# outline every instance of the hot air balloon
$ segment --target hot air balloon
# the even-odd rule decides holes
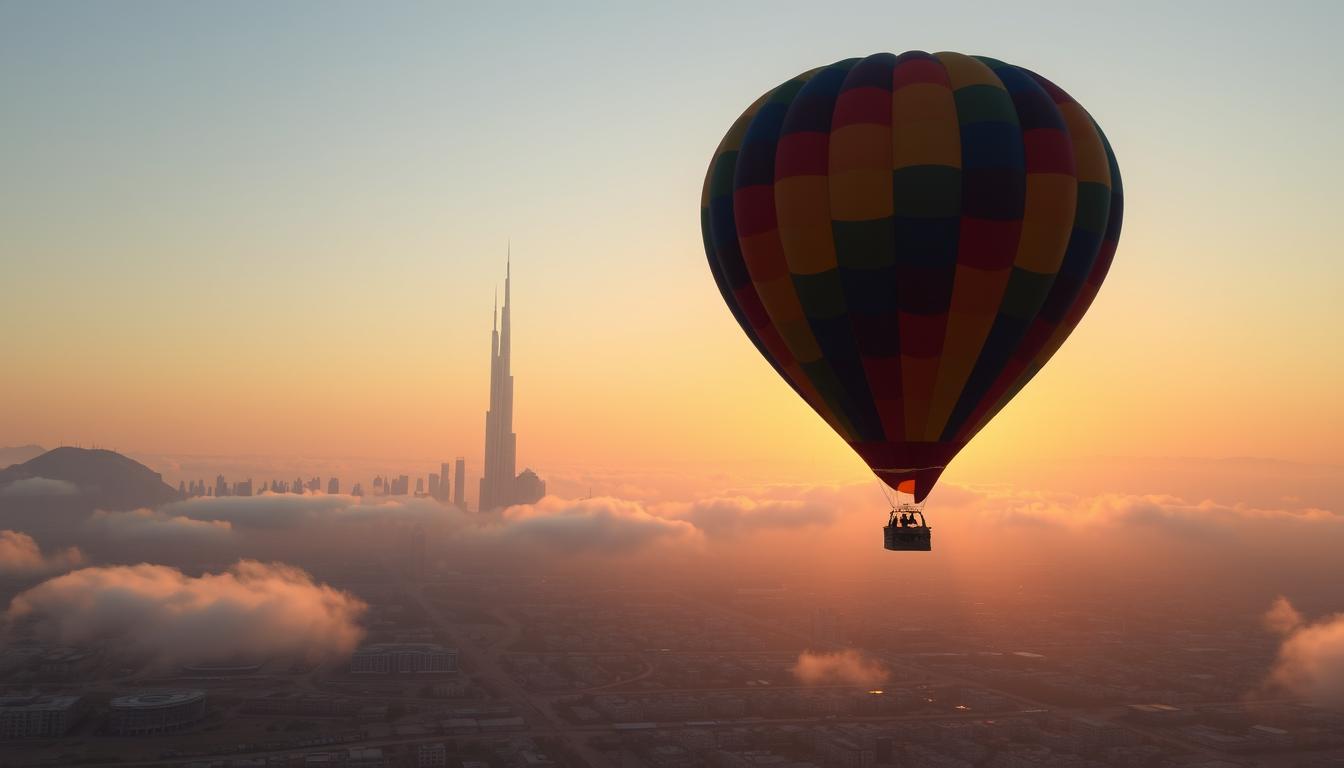
[[[732,124],[709,164],[701,201],[701,225],[709,264],[719,290],[746,335],[784,380],[850,445],[883,483],[912,501],[892,504],[883,538],[887,549],[929,549],[930,537],[921,506],[949,462],[1050,359],[1089,308],[1112,263],[1123,217],[1120,173],[1107,139],[1085,109],[1062,89],[1034,72],[987,57],[913,51],[845,60],[800,74],[762,95]]]

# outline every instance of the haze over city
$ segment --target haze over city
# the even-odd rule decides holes
[[[1339,192],[1344,81],[1334,56],[1335,4],[895,4],[461,5],[76,3],[0,1],[0,165],[0,766],[454,766],[458,768],[906,768],[1344,766],[1344,427]],[[988,422],[967,435],[910,382],[944,382],[978,272],[1015,216],[1008,266],[955,396],[1004,350],[996,403],[945,402]],[[899,256],[888,267],[920,288],[864,316],[856,264],[881,250],[854,233],[880,207]],[[803,233],[811,178],[829,183],[822,257]],[[1058,252],[1035,306],[1019,292],[1046,241]],[[837,333],[821,281],[829,268],[849,308]],[[951,253],[942,273],[901,272],[915,254]],[[957,174],[948,231],[935,180]],[[885,316],[897,353],[863,324]],[[877,193],[847,185],[877,163]],[[821,136],[823,169],[798,176]],[[1057,322],[1068,340],[1038,358]],[[864,112],[877,71],[882,110]],[[1036,324],[1009,322],[1029,304]]]

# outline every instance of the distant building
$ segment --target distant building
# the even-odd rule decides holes
[[[832,765],[841,768],[872,768],[876,763],[874,751],[863,747],[851,740],[844,738],[837,738],[823,743],[819,747],[818,752],[822,754],[827,765]]]
[[[435,473],[428,474],[427,495],[432,498],[436,499],[440,499],[440,475]]]
[[[251,478],[246,479],[248,480],[238,482],[235,486],[234,494],[237,496],[249,497],[253,495],[253,482]]]
[[[432,743],[430,744],[420,744],[417,750],[417,768],[445,768],[448,764],[447,751],[444,743]]]
[[[346,768],[383,768],[386,764],[382,749],[373,747],[350,747],[347,751],[345,764]]]
[[[339,494],[340,490],[340,486],[339,479],[335,477],[330,477],[327,486],[327,493],[332,495]]]
[[[229,496],[228,486],[224,476],[221,474],[217,476],[214,491],[214,495],[217,497]]]
[[[490,391],[489,407],[486,414],[484,467],[478,500],[478,511],[487,512],[520,503],[530,503],[544,496],[544,485],[533,472],[528,479],[516,474],[517,437],[513,430],[513,407],[514,383],[511,371],[511,313],[510,300],[511,266],[506,263],[505,297],[502,311],[497,311],[495,325],[492,329]],[[533,497],[539,485],[542,492]]]
[[[350,671],[357,674],[432,674],[454,672],[457,668],[457,651],[437,644],[425,643],[381,643],[363,646],[356,650],[351,660]]]
[[[35,738],[51,738],[63,736],[81,719],[87,708],[81,696],[20,696],[0,697],[0,739]]]
[[[116,735],[131,736],[153,735],[178,730],[199,721],[205,715],[206,703],[205,692],[200,690],[173,690],[169,691],[149,691],[115,697],[110,703],[109,729]]]
[[[546,495],[546,485],[531,468],[525,470],[517,476],[515,484],[514,503],[519,504],[534,504]]]
[[[440,479],[439,494],[437,497],[440,501],[446,504],[451,500],[450,490],[452,486],[450,479],[450,464],[442,461],[439,475]]]
[[[361,483],[356,482],[353,486],[351,491],[351,495],[357,497],[362,497],[364,494]]]
[[[455,461],[453,488],[453,504],[460,509],[466,511],[465,492],[465,461],[463,457],[457,457]]]

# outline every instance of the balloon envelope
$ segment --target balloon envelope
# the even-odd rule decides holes
[[[1063,90],[1033,72],[992,59],[952,53],[907,52],[850,59],[803,73],[761,96],[731,126],[710,162],[701,202],[702,231],[711,271],[733,315],[762,355],[888,485],[923,500],[951,459],[1046,363],[1087,311],[1109,269],[1119,236],[1123,207],[1120,175],[1110,146],[1091,116]]]

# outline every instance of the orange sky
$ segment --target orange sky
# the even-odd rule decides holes
[[[1312,65],[1332,48],[1320,24],[1288,15],[1229,10],[1217,36],[1193,13],[1138,9],[1106,20],[1118,33],[1078,44],[1067,34],[1090,11],[1060,11],[1024,26],[995,12],[922,18],[927,40],[891,32],[911,28],[894,8],[854,7],[851,19],[815,29],[802,9],[777,9],[779,26],[807,43],[736,52],[702,19],[602,15],[585,28],[569,19],[370,19],[347,7],[318,22],[285,16],[246,30],[197,8],[137,18],[59,19],[36,8],[12,10],[0,43],[0,94],[24,119],[0,149],[9,180],[0,210],[0,327],[0,444],[98,444],[133,453],[445,459],[461,454],[479,467],[486,402],[491,293],[502,280],[505,241],[513,239],[518,462],[546,473],[566,467],[740,467],[792,479],[863,480],[865,468],[759,359],[724,309],[704,262],[696,210],[703,169],[722,132],[745,104],[776,81],[819,63],[872,50],[945,47],[993,54],[1043,71],[1083,100],[1108,132],[1126,177],[1126,222],[1114,268],[1092,311],[1046,371],[965,451],[948,476],[963,483],[1010,460],[1108,456],[1259,456],[1344,464],[1344,349],[1337,205],[1344,160],[1312,149],[1336,144],[1344,119],[1321,95],[1339,91],[1338,67]],[[517,63],[539,53],[568,65],[540,70]],[[1249,113],[1243,101],[1250,90],[1274,95]],[[654,92],[637,111],[624,107],[626,94]],[[470,68],[484,50],[498,67]],[[1138,55],[1130,43],[1142,29],[1148,48]]]

